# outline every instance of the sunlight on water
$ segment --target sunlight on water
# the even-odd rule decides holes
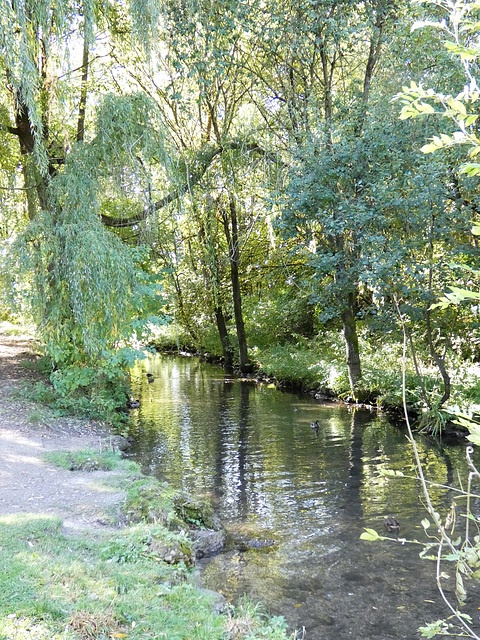
[[[419,625],[445,615],[435,587],[433,564],[418,559],[419,548],[394,542],[367,543],[358,538],[366,526],[384,535],[383,520],[390,512],[401,522],[401,536],[425,540],[420,521],[425,517],[412,462],[411,446],[404,433],[382,417],[363,410],[350,410],[342,406],[322,406],[308,397],[282,393],[273,388],[225,378],[221,370],[193,359],[157,356],[132,371],[133,392],[141,399],[141,408],[131,412],[132,433],[136,439],[135,457],[148,472],[179,487],[210,495],[233,540],[225,552],[204,563],[204,584],[234,599],[244,593],[265,602],[273,613],[284,615],[293,628],[307,627],[307,640],[415,638]],[[418,444],[428,479],[444,485],[458,482],[458,477],[467,477],[463,447],[445,449],[419,438]],[[432,488],[432,497],[439,512],[447,512],[453,495],[446,487]],[[239,539],[275,540],[272,547],[246,550],[237,544]],[[379,475],[382,469],[400,470],[410,477],[400,480]],[[318,431],[309,427],[313,419],[320,422]],[[154,375],[154,382],[148,383],[146,371]]]

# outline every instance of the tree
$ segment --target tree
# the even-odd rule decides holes
[[[137,355],[128,349],[118,350],[120,341],[129,337],[136,329],[133,324],[147,307],[144,296],[155,295],[158,288],[138,266],[145,259],[140,249],[129,247],[102,224],[101,211],[109,194],[121,194],[134,201],[137,193],[131,186],[135,184],[153,153],[160,154],[162,134],[150,121],[148,100],[138,95],[94,97],[92,80],[105,54],[104,42],[97,41],[100,29],[109,30],[112,6],[86,0],[73,6],[70,2],[5,2],[0,13],[2,100],[0,137],[3,148],[18,144],[17,161],[22,170],[23,183],[12,179],[9,184],[25,196],[26,217],[14,212],[16,238],[5,244],[2,278],[5,288],[29,305],[52,365],[52,382],[64,399],[87,387],[95,388],[99,406],[123,404],[125,400],[119,380],[124,375],[121,367]],[[117,398],[107,403],[102,391],[106,386]],[[9,159],[4,155],[0,159],[4,171],[8,170]],[[83,407],[89,403],[82,397]]]
[[[181,210],[188,226],[187,235],[191,234],[191,228],[197,229],[208,254],[213,278],[210,282],[212,294],[210,306],[216,320],[226,362],[232,360],[225,320],[227,313],[225,295],[218,290],[219,281],[215,273],[222,262],[221,255],[226,251],[230,275],[231,301],[238,345],[239,368],[243,373],[250,369],[244,318],[242,308],[242,252],[251,234],[250,220],[257,226],[261,224],[262,216],[249,214],[251,195],[242,188],[246,181],[255,190],[259,187],[245,176],[259,173],[259,160],[274,166],[278,159],[259,143],[257,125],[247,127],[242,120],[242,109],[250,106],[247,88],[252,83],[245,71],[246,62],[254,47],[254,43],[245,51],[241,43],[249,37],[243,30],[246,8],[241,4],[223,0],[207,6],[200,2],[191,4],[188,12],[179,11],[172,4],[165,7],[165,38],[158,46],[154,70],[141,61],[139,53],[133,51],[134,68],[127,67],[126,72],[142,91],[154,99],[156,111],[168,130],[173,152],[168,174],[161,175],[158,171],[151,174],[153,192],[163,191],[164,195],[151,200],[150,206],[125,219],[104,215],[104,223],[113,227],[137,225],[152,219],[153,215],[178,200],[182,199]],[[205,237],[213,227],[201,220],[206,210],[214,207],[225,239],[220,240],[217,225],[212,239]],[[192,323],[182,311],[181,316],[192,337]],[[176,296],[180,303],[179,288],[176,283]]]
[[[376,211],[366,192],[365,183],[370,170],[368,157],[367,110],[370,103],[374,73],[379,63],[387,28],[394,18],[394,7],[386,1],[366,3],[355,8],[349,2],[315,3],[297,3],[289,9],[282,27],[288,36],[285,42],[277,43],[273,37],[281,18],[273,7],[269,18],[272,28],[268,29],[263,60],[253,70],[263,81],[269,102],[279,106],[269,112],[260,106],[266,120],[276,118],[283,122],[295,159],[291,166],[288,197],[283,200],[282,228],[297,238],[299,251],[308,253],[317,272],[318,288],[317,300],[322,299],[324,279],[330,275],[328,290],[334,294],[328,313],[340,316],[346,347],[348,372],[352,395],[356,396],[362,375],[356,323],[362,237],[370,238]],[[276,64],[267,65],[266,55],[274,57]]]

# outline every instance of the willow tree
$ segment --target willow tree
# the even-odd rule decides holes
[[[87,0],[75,4],[69,1],[41,2],[28,0],[24,2],[3,2],[0,14],[2,104],[0,137],[5,141],[17,140],[24,185],[17,181],[15,187],[23,190],[27,201],[25,226],[11,247],[7,264],[9,277],[23,283],[42,337],[55,364],[103,361],[114,344],[125,334],[134,310],[132,298],[139,282],[133,252],[102,225],[100,213],[106,185],[122,182],[114,179],[120,172],[131,185],[149,145],[159,146],[159,135],[151,127],[146,103],[138,96],[126,96],[125,102],[92,99],[95,63],[104,52],[96,41],[98,28],[107,28],[114,5]]]

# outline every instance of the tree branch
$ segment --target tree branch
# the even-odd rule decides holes
[[[122,219],[104,215],[101,216],[102,223],[106,226],[116,228],[124,228],[133,226],[140,223],[146,219],[150,213],[160,210],[183,196],[199,183],[216,157],[229,150],[241,150],[252,153],[258,153],[263,156],[268,158],[275,162],[281,161],[274,153],[266,151],[255,142],[249,143],[231,141],[223,145],[200,151],[194,160],[190,165],[185,162],[186,170],[186,177],[184,182],[179,186],[175,188],[159,200],[151,205],[146,207],[136,215],[130,218]]]

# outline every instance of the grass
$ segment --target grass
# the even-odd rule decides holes
[[[92,471],[97,470],[110,471],[114,470],[118,471],[131,472],[138,471],[138,466],[133,462],[123,459],[119,452],[111,450],[100,451],[92,449],[84,449],[77,451],[55,451],[46,453],[44,456],[47,461],[60,467],[71,470]]]
[[[28,415],[28,422],[32,425],[41,425],[45,422],[46,418],[46,415],[44,411],[37,409],[32,410]]]
[[[311,389],[323,387],[330,388],[339,398],[345,398],[350,394],[350,390],[345,361],[344,346],[341,336],[333,332],[327,332],[313,340],[299,340],[294,344],[275,345],[262,349],[258,347],[252,349],[252,353],[260,371],[290,385]],[[360,338],[360,346],[362,369],[362,394],[364,401],[387,408],[402,407],[402,344],[396,343],[370,344],[366,339]],[[452,354],[448,363],[452,379],[452,395],[447,406],[458,406],[466,413],[480,409],[480,396],[479,367]],[[411,358],[407,358],[406,381],[407,403],[410,408],[421,411],[425,408],[420,383]],[[421,363],[421,358],[417,355],[420,361],[422,380],[433,407],[443,392],[443,384],[437,369],[426,362]]]
[[[111,452],[89,452],[48,454],[49,460],[68,467],[73,459],[76,466],[94,458],[107,467],[123,473],[124,489],[130,488],[126,510],[137,510],[137,522],[111,534],[94,535],[91,531],[86,537],[67,537],[62,533],[61,520],[57,517],[29,513],[0,516],[0,640],[110,640],[118,637],[133,640],[161,639],[176,640],[231,640],[268,638],[272,640],[286,640],[288,636],[283,619],[271,619],[253,606],[242,605],[239,610],[230,609],[224,614],[214,612],[211,595],[196,588],[190,581],[191,570],[185,560],[165,562],[165,549],[183,549],[182,558],[189,558],[188,524],[180,516],[188,503],[183,493],[181,498],[169,487],[150,478],[142,478],[132,465]],[[154,496],[153,509],[142,516],[145,499]],[[132,470],[138,480],[131,484]]]

